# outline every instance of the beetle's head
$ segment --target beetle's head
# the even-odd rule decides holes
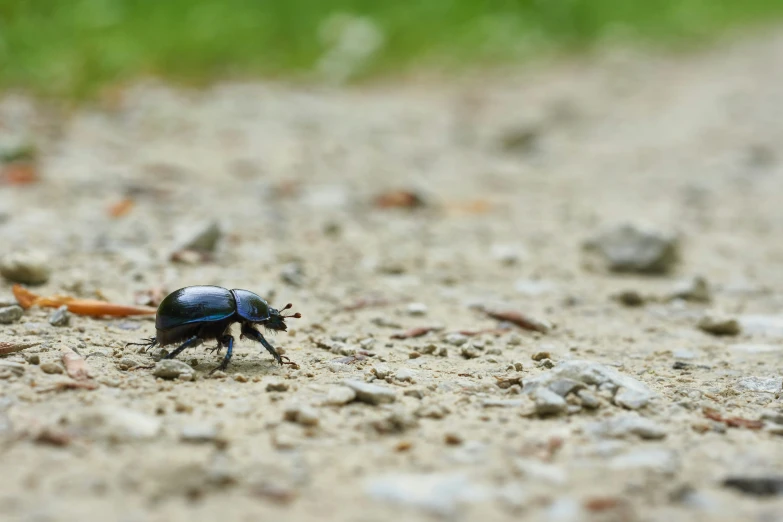
[[[278,331],[287,331],[287,326],[285,323],[285,319],[292,318],[301,318],[301,313],[296,313],[289,315],[282,315],[281,312],[292,308],[292,304],[290,303],[280,310],[272,308],[269,309],[269,318],[264,325],[266,328]]]

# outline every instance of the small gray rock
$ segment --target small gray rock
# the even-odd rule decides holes
[[[455,346],[462,346],[468,341],[468,337],[462,334],[458,333],[453,333],[446,336],[445,341],[449,344]]]
[[[156,363],[152,373],[156,377],[169,380],[180,378],[192,378],[194,372],[192,367],[181,361],[174,359],[165,359]]]
[[[50,276],[51,272],[48,259],[43,253],[31,251],[11,253],[5,256],[0,261],[0,274],[6,279],[11,282],[32,285],[39,285],[47,282]]]
[[[741,331],[740,322],[735,318],[728,317],[714,314],[707,314],[701,318],[697,325],[699,329],[707,333],[718,336],[737,336]]]
[[[16,305],[0,308],[0,324],[9,324],[13,323],[17,321],[23,316],[24,310],[20,306]]]
[[[127,442],[139,440],[149,440],[154,438],[160,433],[162,426],[162,419],[132,410],[115,406],[111,407],[107,406],[92,410],[80,411],[73,425],[94,437],[112,442]]]
[[[423,316],[427,314],[429,308],[425,304],[421,303],[411,303],[407,305],[406,310],[407,314],[413,316]]]
[[[59,327],[67,326],[70,321],[70,313],[68,310],[67,306],[63,305],[50,315],[48,319],[49,322],[52,326]]]
[[[460,355],[466,359],[471,359],[481,357],[481,353],[476,347],[463,345],[460,349]]]
[[[590,409],[598,409],[601,405],[601,400],[592,392],[586,389],[582,389],[577,392],[578,397],[581,399],[582,407]]]
[[[265,388],[267,392],[286,392],[289,388],[289,384],[282,380],[274,379],[267,383]]]
[[[696,276],[676,283],[669,296],[669,300],[680,299],[691,302],[706,303],[711,302],[711,293],[709,285],[706,279],[701,276]]]
[[[329,388],[324,404],[337,406],[341,406],[351,402],[356,399],[356,393],[353,389],[343,386],[334,386]]]
[[[567,404],[564,398],[547,388],[540,387],[533,391],[532,397],[535,402],[535,410],[538,415],[558,415],[566,412],[567,408]]]
[[[406,382],[415,383],[415,380],[417,373],[416,371],[408,368],[401,368],[395,373],[394,380],[401,382]]]
[[[387,434],[396,433],[402,433],[417,426],[418,422],[416,418],[406,411],[397,407],[380,419],[370,422],[371,426],[379,433]]]
[[[353,380],[346,380],[343,384],[353,390],[356,394],[357,400],[370,404],[375,405],[394,402],[396,399],[396,394],[392,389],[379,385]]]
[[[585,249],[597,253],[602,256],[609,270],[617,272],[631,272],[651,274],[664,274],[672,270],[679,258],[679,240],[675,235],[668,233],[640,227],[632,224],[623,224],[601,233],[594,238],[585,243]]]
[[[585,384],[581,382],[572,379],[565,378],[561,379],[558,379],[548,385],[548,388],[562,397],[565,397],[570,394],[581,389],[585,388]]]
[[[192,423],[184,425],[180,430],[180,438],[183,442],[194,443],[194,444],[215,442],[218,438],[220,433],[220,429],[216,424],[208,422],[202,422],[198,423]]]
[[[202,253],[211,253],[216,250],[217,244],[221,237],[222,233],[219,223],[215,220],[195,227],[187,240],[183,242],[179,250],[192,251]]]
[[[320,421],[319,416],[319,412],[311,406],[295,403],[287,406],[284,411],[284,419],[287,421],[297,423],[304,426],[314,426],[318,425]]]
[[[632,415],[623,415],[614,417],[588,425],[587,431],[599,437],[622,438],[630,435],[634,435],[644,439],[648,439],[653,440],[665,438],[667,434],[666,430],[660,425],[649,419]]]
[[[617,391],[614,397],[614,403],[618,405],[632,410],[636,410],[642,408],[648,404],[650,400],[650,394],[646,392],[631,388],[621,387]]]
[[[64,373],[64,368],[59,364],[51,362],[41,363],[39,366],[44,373],[49,374],[60,374]]]
[[[742,379],[735,385],[739,389],[755,392],[770,393],[774,394],[783,391],[783,377],[766,377],[768,378],[752,376],[747,378]]]

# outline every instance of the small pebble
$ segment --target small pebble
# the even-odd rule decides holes
[[[50,374],[60,374],[64,373],[64,368],[60,365],[56,363],[51,362],[41,363],[40,366],[41,370],[45,373]]]
[[[6,279],[11,282],[32,285],[39,285],[47,282],[50,276],[51,272],[48,259],[43,253],[30,251],[12,253],[5,256],[0,261],[0,274]]]
[[[23,310],[20,306],[16,305],[0,308],[0,324],[10,324],[15,322],[19,320],[23,315]]]
[[[422,316],[427,314],[428,310],[427,306],[422,303],[410,303],[406,308],[408,315],[415,316]]]
[[[40,363],[40,356],[37,354],[27,354],[29,355],[25,355],[25,359],[28,364],[33,365],[39,365]]]
[[[614,296],[614,299],[621,304],[628,307],[636,307],[641,306],[645,303],[645,299],[638,291],[634,290],[624,290]]]
[[[479,350],[472,346],[465,346],[463,345],[460,349],[460,355],[466,359],[471,359],[480,357],[481,353]]]
[[[319,424],[319,412],[311,406],[298,404],[292,404],[287,407],[284,412],[284,419],[287,421],[297,423],[304,426],[315,426]]]
[[[50,315],[48,319],[49,322],[52,326],[59,327],[67,326],[69,324],[71,315],[68,310],[67,306],[63,305]]]
[[[153,376],[168,380],[188,378],[193,376],[193,370],[187,363],[174,359],[165,359],[156,363],[156,364],[152,372]]]
[[[284,392],[289,389],[289,385],[287,382],[280,380],[276,379],[268,382],[265,388],[267,392]]]
[[[379,385],[353,380],[347,380],[343,384],[352,389],[356,394],[357,400],[370,404],[375,405],[394,402],[396,399],[396,393],[392,389]]]
[[[670,300],[676,299],[680,299],[693,302],[703,303],[707,303],[711,301],[711,292],[707,281],[704,277],[696,276],[692,278],[678,282],[674,287],[669,297]]]
[[[713,335],[720,336],[733,336],[738,335],[741,331],[740,325],[737,319],[713,314],[706,315],[699,321],[697,326],[702,330]]]
[[[234,380],[241,383],[245,383],[248,382],[248,378],[244,375],[240,373],[234,375]]]
[[[411,369],[407,368],[401,368],[395,373],[394,380],[401,382],[408,382],[412,383],[415,382],[415,378],[417,374],[417,372]]]
[[[540,361],[544,359],[551,359],[551,355],[549,352],[545,351],[541,351],[536,353],[531,356],[532,360],[536,361]]]
[[[194,423],[183,426],[180,431],[180,439],[184,442],[192,443],[196,444],[201,443],[207,443],[214,442],[218,437],[220,431],[217,425],[211,423],[203,422],[201,423]]]
[[[565,399],[556,393],[546,388],[541,387],[536,389],[532,392],[532,397],[535,402],[535,411],[540,415],[557,415],[566,412],[567,406]]]
[[[328,391],[324,403],[328,405],[340,406],[352,402],[356,397],[356,392],[350,388],[342,386],[332,386]]]
[[[462,334],[457,333],[453,333],[446,336],[445,341],[449,344],[455,346],[462,346],[468,341],[468,337]]]
[[[454,446],[460,445],[463,443],[463,439],[458,433],[449,432],[444,435],[444,441],[447,445]]]

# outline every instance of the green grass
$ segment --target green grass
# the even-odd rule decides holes
[[[347,13],[368,17],[383,33],[385,43],[353,73],[358,78],[436,64],[448,68],[522,61],[543,53],[582,52],[620,35],[635,44],[676,45],[704,42],[735,28],[783,19],[783,0],[69,0],[0,0],[0,89],[20,88],[44,95],[85,97],[99,92],[101,88],[153,75],[176,83],[199,84],[223,79],[268,76],[307,76],[313,73],[327,48],[319,36],[319,28],[332,14]]]

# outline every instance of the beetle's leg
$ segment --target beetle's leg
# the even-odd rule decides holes
[[[203,340],[197,336],[193,336],[187,340],[177,348],[166,356],[165,359],[172,359],[180,353],[187,348],[197,346],[203,342]]]
[[[230,335],[224,335],[219,341],[219,347],[226,346],[227,348],[227,352],[220,365],[209,372],[211,374],[219,370],[223,371],[226,370],[231,359],[233,350],[234,337]]]
[[[223,341],[222,343],[222,337],[218,342],[218,344],[214,347],[208,347],[204,350],[209,351],[213,353],[217,352],[218,356],[220,354],[224,345]]]
[[[241,334],[260,343],[266,348],[266,349],[275,359],[279,364],[283,365],[283,361],[281,357],[274,348],[262,335],[258,330],[248,323],[242,323]]]
[[[124,346],[144,346],[143,353],[154,347],[157,343],[156,337],[150,337],[152,338],[142,339],[143,342],[139,343],[128,343]]]

